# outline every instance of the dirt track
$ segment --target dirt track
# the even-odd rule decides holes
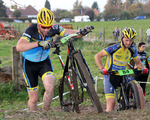
[[[106,112],[100,113],[98,114],[96,110],[91,106],[80,106],[81,112],[80,114],[77,114],[73,112],[67,113],[69,112],[64,112],[59,108],[61,107],[52,107],[50,111],[47,111],[43,112],[40,107],[39,111],[33,112],[18,110],[9,111],[7,110],[1,110],[0,113],[0,119],[3,118],[9,120],[45,120],[104,120],[102,119],[109,120],[149,120],[150,118],[150,103],[146,103],[146,106],[144,110],[135,110],[117,111],[115,110],[111,112],[107,113]],[[103,106],[104,110],[105,112],[105,106]]]

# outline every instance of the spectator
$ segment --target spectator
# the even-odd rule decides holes
[[[120,33],[117,27],[116,27],[114,31],[113,32],[114,41],[118,41],[119,35]]]
[[[150,27],[149,27],[146,32],[147,36],[147,41],[149,44],[150,40]]]
[[[102,33],[103,35],[102,31],[103,30],[100,30],[98,39],[102,40]]]
[[[146,47],[144,42],[140,42],[138,46],[138,50],[139,48],[138,52],[138,56],[141,61],[148,70],[150,66],[149,60],[149,57],[147,53],[145,51],[145,47]],[[132,76],[136,79],[135,80],[143,82],[147,82],[149,72],[146,74],[141,74],[137,73],[133,75],[135,76]],[[137,67],[133,61],[133,58],[131,58],[128,64],[130,67],[136,69]],[[141,86],[143,90],[144,96],[145,94],[146,83],[140,83]]]

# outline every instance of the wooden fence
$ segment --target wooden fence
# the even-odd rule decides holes
[[[13,46],[12,49],[12,79],[15,85],[16,90],[19,90],[17,91],[21,90],[21,89],[24,84],[24,80],[22,72],[22,62],[21,58],[23,57],[20,56],[20,52],[17,52],[16,50],[16,46]]]

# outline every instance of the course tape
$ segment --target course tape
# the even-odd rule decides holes
[[[103,77],[97,77],[97,75],[94,79],[96,80],[101,79],[103,79]],[[150,84],[150,82],[137,81],[139,83],[145,83]]]

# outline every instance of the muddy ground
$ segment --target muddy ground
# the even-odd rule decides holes
[[[132,110],[118,111],[115,109],[114,111],[107,113],[106,112],[100,113],[98,114],[95,108],[91,106],[80,106],[81,113],[79,114],[78,114],[74,112],[63,112],[60,107],[52,107],[50,111],[45,111],[43,112],[40,107],[39,110],[35,112],[32,112],[20,110],[0,110],[0,120],[150,120],[150,102],[147,102],[144,110]],[[105,105],[103,105],[103,109],[105,112]]]

